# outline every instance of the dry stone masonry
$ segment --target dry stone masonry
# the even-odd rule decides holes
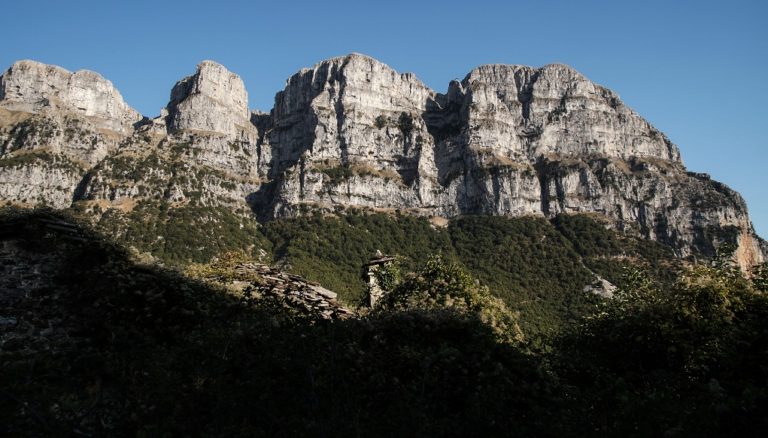
[[[337,301],[337,294],[319,285],[300,276],[287,273],[263,264],[244,262],[233,267],[233,272],[237,278],[257,278],[257,281],[233,281],[226,285],[237,289],[253,299],[270,299],[299,313],[325,319],[347,319],[356,315],[354,311],[345,307]]]
[[[737,258],[743,268],[763,261],[767,246],[753,231],[742,197],[704,174],[688,172],[674,143],[624,104],[615,93],[592,82],[568,66],[556,64],[539,68],[511,65],[483,65],[471,71],[462,81],[451,81],[445,94],[431,90],[412,74],[401,74],[371,57],[353,54],[324,61],[290,76],[269,114],[248,110],[246,89],[240,77],[213,61],[202,61],[193,75],[179,81],[171,91],[169,103],[157,118],[143,118],[126,104],[110,82],[93,72],[72,72],[30,61],[17,62],[0,77],[0,199],[26,205],[45,203],[62,209],[79,200],[117,206],[149,199],[164,199],[175,204],[198,203],[251,211],[263,219],[297,215],[308,209],[334,211],[340,208],[360,208],[449,218],[467,214],[552,216],[563,213],[596,213],[608,217],[615,228],[669,244],[683,256],[698,252],[710,253],[725,240],[738,245]]]

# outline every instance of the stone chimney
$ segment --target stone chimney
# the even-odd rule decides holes
[[[367,304],[369,308],[374,308],[377,302],[388,292],[381,287],[377,273],[380,269],[388,267],[394,262],[395,257],[384,255],[377,251],[377,255],[363,266],[363,274],[367,284],[368,290]]]

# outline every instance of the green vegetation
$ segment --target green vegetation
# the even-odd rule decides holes
[[[237,215],[227,208],[186,205],[172,208],[166,201],[145,201],[140,203],[129,213],[125,214],[113,209],[107,210],[101,217],[96,226],[105,233],[115,237],[118,242],[128,247],[134,247],[140,252],[146,252],[172,266],[182,266],[195,262],[206,262],[216,255],[231,251],[240,250],[254,257],[258,255],[259,250],[269,251],[271,245],[260,235],[259,224],[249,215]]]
[[[768,391],[763,383],[768,376],[768,318],[768,299],[758,277],[749,282],[731,263],[723,263],[726,258],[712,265],[697,265],[683,272],[672,286],[661,287],[637,271],[629,270],[627,286],[621,289],[614,300],[606,301],[574,331],[563,336],[557,353],[561,356],[558,373],[580,391],[575,396],[582,399],[589,408],[580,414],[601,413],[596,419],[603,430],[609,430],[616,434],[710,436],[744,436],[768,430],[767,418],[756,414],[768,408]]]
[[[9,152],[23,147],[27,141],[37,139],[45,143],[52,139],[52,138],[60,133],[55,122],[49,118],[42,116],[34,116],[17,124],[10,130],[11,139],[3,153]]]
[[[396,254],[402,257],[404,269],[413,269],[430,255],[442,252],[448,254],[452,253],[450,241],[445,233],[434,230],[426,219],[409,216],[399,216],[351,214],[340,217],[323,217],[319,215],[269,222],[264,224],[262,230],[264,237],[272,243],[273,260],[288,263],[291,271],[315,281],[338,293],[342,300],[351,303],[361,301],[366,287],[362,279],[362,267],[377,250],[390,254]]]
[[[60,154],[54,154],[43,151],[32,151],[25,153],[20,153],[10,156],[6,156],[0,159],[0,168],[21,168],[26,166],[43,164],[47,168],[56,168],[76,173],[83,173],[84,169],[70,160],[66,157]]]
[[[768,430],[768,300],[764,265],[751,280],[745,279],[725,255],[711,264],[690,266],[667,287],[635,269],[626,270],[616,298],[585,309],[586,315],[553,336],[545,349],[503,335],[516,318],[458,263],[439,256],[417,264],[414,274],[404,276],[382,308],[363,317],[342,321],[327,321],[293,314],[159,268],[137,264],[128,253],[86,228],[66,235],[46,224],[74,220],[57,213],[4,209],[0,211],[0,266],[22,276],[33,272],[37,286],[0,297],[3,320],[0,331],[0,432],[7,436],[91,435],[184,436],[579,436],[764,436]],[[204,278],[232,277],[231,262],[248,258],[242,253],[223,257],[211,265],[193,268]],[[339,227],[363,227],[384,219],[359,217],[337,221]],[[554,232],[533,220],[512,226],[537,234]],[[562,241],[585,252],[590,247]]]
[[[392,291],[399,285],[402,280],[402,274],[400,262],[396,259],[391,262],[377,267],[373,272],[380,288],[385,291]]]
[[[352,169],[349,165],[340,165],[332,167],[324,167],[320,169],[321,172],[329,177],[331,183],[335,185],[347,180],[352,177],[354,173]]]
[[[505,341],[522,340],[523,336],[519,328],[515,317],[500,299],[491,295],[488,288],[475,283],[474,279],[458,263],[447,263],[439,256],[432,256],[418,272],[409,275],[403,282],[395,284],[381,284],[382,288],[389,291],[377,305],[376,312],[383,312],[419,310],[432,311],[449,311],[465,317],[475,317],[487,324],[500,339]]]
[[[365,164],[351,163],[346,163],[330,167],[324,166],[316,168],[329,178],[331,184],[337,185],[355,176],[359,176],[363,177],[370,176],[374,176],[382,178],[388,182],[394,179],[400,182],[401,178],[396,172],[389,170],[381,170]]]
[[[154,186],[162,186],[164,174],[171,174],[175,163],[162,157],[155,152],[142,157],[137,157],[129,155],[118,155],[109,157],[96,168],[97,172],[106,172],[109,177],[118,181],[126,181],[135,182],[142,181]]]
[[[413,117],[410,113],[402,112],[398,119],[397,125],[400,130],[405,138],[409,137],[414,127]]]
[[[586,215],[559,215],[553,221],[553,226],[573,244],[574,248],[582,258],[586,267],[612,282],[616,284],[620,284],[626,269],[632,267],[641,268],[650,276],[668,284],[674,281],[681,267],[680,260],[675,257],[672,249],[662,244],[644,239],[625,236],[608,229],[598,220]]]
[[[526,335],[531,334],[551,335],[559,330],[563,324],[573,323],[595,299],[593,295],[582,292],[584,286],[592,282],[593,276],[589,270],[582,265],[581,259],[571,243],[545,219],[532,217],[512,219],[498,217],[478,216],[461,218],[450,223],[449,232],[459,258],[482,283],[488,285],[493,293],[502,298],[512,309],[521,311],[521,324]]]
[[[680,267],[668,248],[647,241],[620,236],[587,216],[560,216],[551,223],[542,218],[465,217],[451,221],[447,228],[435,228],[427,219],[404,215],[366,214],[352,212],[338,217],[315,215],[272,221],[260,225],[247,215],[236,215],[227,209],[192,205],[172,206],[165,202],[140,202],[134,210],[126,214],[110,209],[102,215],[97,227],[121,243],[142,253],[149,253],[168,265],[182,267],[191,262],[204,263],[223,252],[242,251],[252,257],[264,254],[264,261],[280,265],[285,269],[313,280],[338,293],[341,301],[352,304],[361,303],[366,289],[361,268],[377,251],[398,256],[404,272],[413,271],[432,255],[441,254],[446,262],[457,262],[515,313],[519,313],[519,325],[527,339],[538,342],[573,324],[591,308],[597,298],[583,289],[594,281],[594,272],[620,286],[625,268],[637,267],[664,284],[670,284]]]

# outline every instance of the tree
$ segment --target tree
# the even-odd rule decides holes
[[[446,262],[438,255],[429,258],[422,269],[408,276],[389,293],[383,297],[376,311],[399,311],[420,310],[431,311],[446,310],[467,317],[476,317],[490,326],[498,337],[506,341],[522,340],[523,335],[517,323],[517,318],[500,299],[491,295],[487,287],[481,286],[459,264]]]

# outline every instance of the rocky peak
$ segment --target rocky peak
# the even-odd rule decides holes
[[[345,103],[366,105],[387,103],[391,100],[405,100],[410,107],[417,108],[423,107],[427,96],[433,93],[412,73],[398,73],[387,65],[371,57],[356,53],[348,55],[329,59],[321,62],[310,68],[302,69],[288,79],[285,89],[277,94],[274,115],[279,119],[305,107],[318,96],[324,92],[335,98],[345,98]]]
[[[248,109],[248,95],[242,80],[239,76],[231,72],[221,65],[212,61],[203,61],[198,66],[194,75],[187,77],[176,83],[172,90],[170,101],[167,107],[170,129],[174,131],[185,130],[208,132],[238,137],[242,136],[245,131],[251,131],[253,127],[250,122],[250,113]]]
[[[0,78],[0,106],[10,110],[36,113],[48,108],[71,111],[90,118],[97,126],[124,133],[130,132],[133,128],[133,124],[141,120],[142,116],[126,104],[118,91],[111,82],[93,71],[81,70],[73,73],[59,67],[28,60],[15,62]]]
[[[592,82],[570,66],[555,63],[537,69],[522,65],[482,65],[471,71],[462,82],[461,104],[469,109],[467,123],[475,127],[474,144],[482,148],[501,148],[503,154],[521,160],[533,162],[544,156],[584,157],[590,155],[600,155],[624,159],[635,157],[649,157],[680,162],[679,150],[663,134],[626,106],[614,92]]]
[[[365,163],[375,169],[384,170],[391,167],[395,155],[408,155],[404,148],[404,136],[397,126],[399,117],[404,114],[417,125],[429,99],[434,93],[412,74],[400,74],[385,64],[367,56],[354,53],[347,56],[332,58],[300,71],[288,80],[285,89],[277,94],[272,115],[273,130],[268,140],[273,149],[273,156],[276,160],[273,167],[278,173],[303,157],[307,161],[330,163],[329,166]],[[418,126],[407,133],[416,135]]]

